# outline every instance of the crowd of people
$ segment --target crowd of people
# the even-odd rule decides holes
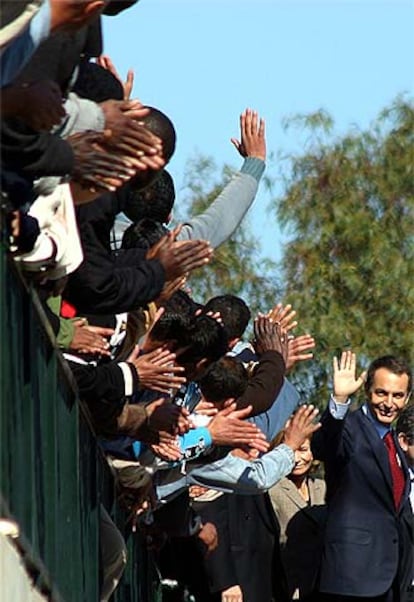
[[[413,378],[407,362],[390,354],[375,359],[364,374],[357,376],[356,355],[347,349],[333,363],[333,392],[321,417],[313,406],[304,404],[288,376],[297,363],[311,360],[315,341],[310,334],[296,335],[296,314],[290,305],[277,304],[254,317],[252,341],[245,335],[252,315],[244,299],[227,292],[209,299],[194,299],[186,286],[194,270],[203,270],[219,246],[230,239],[254,201],[266,161],[265,121],[254,110],[246,109],[240,117],[240,138],[232,140],[243,165],[204,212],[175,228],[169,226],[175,199],[174,182],[166,167],[174,152],[176,133],[171,119],[160,110],[132,99],[133,73],[123,83],[104,51],[100,17],[134,9],[135,0],[1,0],[1,193],[10,260],[36,288],[60,348],[74,376],[81,401],[86,405],[100,446],[115,480],[119,502],[128,516],[121,532],[102,503],[100,509],[101,601],[110,600],[128,561],[125,540],[139,530],[151,541],[167,601],[228,602],[348,601],[405,602],[413,601],[413,491],[409,492],[414,473],[414,406],[409,404]],[[354,394],[364,386],[366,402],[356,411],[349,411]]]

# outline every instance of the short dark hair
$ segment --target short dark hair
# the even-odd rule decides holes
[[[397,434],[402,433],[406,436],[410,446],[414,444],[414,404],[410,404],[402,410],[397,421],[396,426],[396,430]]]
[[[124,233],[122,239],[122,249],[130,249],[140,247],[138,248],[148,249],[158,242],[164,235],[168,233],[168,229],[162,224],[150,219],[142,219],[135,223],[131,224]]]
[[[99,103],[109,100],[123,100],[124,92],[121,82],[108,70],[97,64],[84,59],[80,63],[78,67],[78,74],[72,90],[79,96],[93,101]]]
[[[140,118],[140,122],[152,133],[160,138],[162,142],[162,157],[167,165],[174,152],[176,143],[176,134],[174,126],[171,120],[162,112],[158,109],[148,106],[149,112],[146,116]],[[143,190],[154,182],[160,175],[161,169],[148,169],[140,171],[129,181],[130,186]]]
[[[172,341],[176,341],[177,347],[184,347],[185,333],[189,327],[191,321],[188,315],[183,314],[171,311],[165,311],[154,324],[151,330],[150,335],[151,339],[161,343]]]
[[[171,311],[179,313],[186,315],[194,316],[196,311],[203,307],[195,301],[185,290],[179,289],[166,301],[163,304],[166,310],[167,311]]]
[[[220,403],[230,398],[239,398],[245,391],[249,381],[247,370],[242,363],[231,357],[225,356],[210,365],[201,379],[198,384],[203,395],[207,401],[215,403]]]
[[[206,313],[210,311],[215,312],[219,312],[229,340],[241,337],[245,331],[251,316],[250,310],[244,301],[239,297],[229,294],[214,297],[205,304],[204,309]]]
[[[179,363],[196,363],[202,359],[206,359],[210,362],[215,361],[226,354],[228,347],[228,339],[222,325],[216,320],[209,316],[201,314],[193,317],[188,328],[184,333],[183,346],[188,348],[179,358]]]
[[[388,355],[375,359],[368,368],[366,381],[365,382],[365,389],[366,393],[370,393],[375,374],[378,369],[384,368],[396,375],[400,375],[407,374],[408,378],[408,386],[407,391],[410,392],[412,387],[412,374],[409,364],[403,359],[392,355]]]
[[[135,222],[145,218],[149,218],[161,223],[167,223],[175,202],[175,191],[173,179],[165,169],[160,171],[158,177],[149,185],[142,189],[141,186],[136,187],[137,182],[133,180],[125,187],[126,194],[126,198],[123,209],[128,218]]]
[[[170,160],[175,150],[176,140],[176,134],[174,126],[172,122],[168,116],[160,110],[151,106],[147,106],[149,113],[138,120],[151,132],[162,140],[163,149],[162,147],[162,155],[166,163]]]
[[[222,325],[209,316],[201,315],[197,316],[188,314],[179,313],[167,310],[161,316],[154,325],[150,335],[152,340],[162,343],[166,343],[170,341],[175,342],[174,349],[186,349],[178,358],[180,364],[196,363],[204,358],[210,361],[215,361],[224,355],[227,350],[228,341]]]

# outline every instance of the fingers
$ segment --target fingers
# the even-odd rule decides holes
[[[246,407],[246,408],[238,410],[235,410],[232,415],[235,418],[237,418],[241,420],[248,417],[251,413],[252,409],[252,406],[250,405]]]
[[[257,452],[266,453],[269,449],[270,445],[269,444],[266,440],[259,438],[255,438],[250,441],[248,445],[252,450],[256,450]]]
[[[303,430],[309,428],[309,427],[313,428],[315,418],[319,415],[319,410],[311,404],[309,405],[303,405],[298,409],[296,413],[292,419],[292,425],[296,426]]]
[[[139,345],[135,345],[134,349],[126,360],[128,362],[129,362],[133,363],[137,358],[139,354],[140,350],[140,349]]]
[[[233,398],[230,398],[224,403],[225,407],[218,413],[222,416],[229,416],[232,412],[236,410],[236,403],[235,403]]]
[[[134,83],[134,71],[130,68],[127,73],[127,78],[125,82],[124,83],[124,98],[125,100],[129,100],[132,93],[132,91]]]

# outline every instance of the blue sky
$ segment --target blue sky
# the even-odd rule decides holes
[[[241,162],[229,141],[230,137],[238,134],[239,113],[246,107],[256,108],[266,120],[268,150],[276,152],[300,148],[300,138],[295,130],[284,133],[281,126],[283,118],[295,113],[309,113],[323,107],[334,117],[337,132],[342,133],[354,125],[365,129],[382,109],[402,92],[414,95],[414,0],[208,0],[141,0],[134,7],[117,16],[103,19],[105,52],[110,55],[122,76],[131,66],[135,71],[134,97],[138,97],[146,104],[157,106],[172,118],[178,133],[177,150],[168,168],[176,182],[178,201],[186,161],[198,153],[213,157],[218,165],[226,163],[239,168]],[[270,198],[263,187],[249,215],[265,255],[279,259],[284,239],[275,218],[265,211]]]

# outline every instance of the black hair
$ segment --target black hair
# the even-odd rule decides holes
[[[365,389],[366,393],[370,393],[376,371],[381,368],[384,368],[396,375],[400,375],[407,374],[408,378],[408,384],[407,391],[410,392],[412,387],[412,372],[407,362],[403,359],[391,355],[387,355],[376,359],[370,365],[367,372],[367,376],[365,384]]]
[[[229,340],[241,337],[245,331],[251,316],[250,310],[244,301],[239,297],[229,294],[214,297],[208,301],[204,307],[204,312],[219,312]]]
[[[406,436],[410,446],[414,444],[414,404],[411,404],[403,409],[400,414],[396,424],[396,430],[397,434],[402,433]]]
[[[228,344],[228,339],[222,325],[216,320],[209,316],[201,314],[192,318],[188,327],[184,334],[183,342],[183,346],[188,348],[179,356],[179,364],[193,363],[194,364],[203,359],[207,359],[210,362],[216,361],[227,352]]]
[[[230,398],[239,398],[245,391],[247,387],[249,379],[247,370],[242,363],[231,357],[225,356],[210,365],[198,383],[201,391],[207,401],[215,403],[220,403]]]
[[[139,120],[152,133],[160,138],[161,138],[163,147],[162,150],[162,155],[166,163],[170,160],[175,150],[176,140],[176,134],[174,126],[168,116],[158,109],[150,106],[147,106],[150,112]]]
[[[207,359],[210,362],[216,361],[226,353],[228,342],[225,332],[221,324],[209,316],[203,315],[196,316],[188,314],[177,313],[170,311],[165,311],[153,326],[150,336],[152,340],[161,343],[173,342],[175,351],[180,349],[185,351],[179,354],[178,361],[181,364],[194,364],[203,359]]]
[[[167,165],[174,152],[176,143],[176,134],[174,126],[171,120],[161,111],[153,107],[145,107],[149,109],[149,113],[145,116],[140,118],[140,122],[152,133],[160,138],[162,142],[162,157]],[[129,181],[130,186],[138,190],[143,190],[157,180],[161,173],[160,169],[147,169],[142,171],[138,171],[136,175]]]
[[[142,219],[135,223],[131,224],[123,234],[121,249],[130,249],[140,247],[140,248],[149,249],[161,239],[164,235],[168,233],[168,229],[162,224],[151,219]]]
[[[73,91],[79,96],[93,101],[99,103],[109,100],[123,100],[124,94],[122,83],[108,70],[95,63],[86,60],[82,60],[79,65],[77,78],[73,87]]]
[[[157,321],[156,321],[151,330],[150,336],[152,340],[162,343],[169,341],[175,341],[177,347],[184,347],[186,342],[185,333],[190,326],[191,320],[189,316],[171,311],[165,311]]]
[[[165,169],[160,171],[158,177],[149,185],[142,189],[142,185],[136,186],[139,182],[132,180],[126,188],[127,196],[123,209],[128,218],[135,222],[145,218],[149,218],[161,223],[167,223],[169,219],[175,200],[175,191],[173,179]]]
[[[201,305],[194,301],[188,293],[182,289],[179,289],[163,304],[166,310],[167,311],[171,311],[179,313],[193,317],[197,309],[201,309],[203,307]]]

